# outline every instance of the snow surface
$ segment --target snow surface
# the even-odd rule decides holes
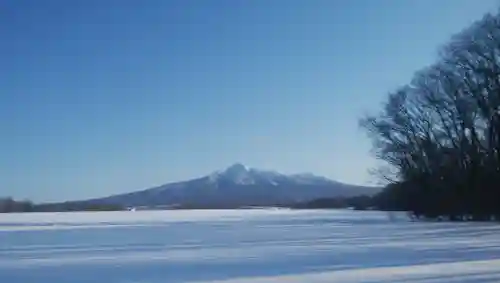
[[[22,214],[0,214],[0,282],[18,283],[45,282],[167,283],[186,282],[262,283],[307,282],[404,282],[408,283],[437,282],[500,282],[500,226],[492,223],[421,223],[408,221],[404,215],[389,217],[386,213],[349,211],[264,209],[257,210],[155,211]]]
[[[273,185],[277,185],[284,180],[299,184],[308,184],[312,185],[325,184],[331,184],[335,182],[325,177],[317,176],[311,173],[303,173],[286,175],[275,171],[256,169],[240,163],[236,163],[224,169],[216,171],[208,176],[209,182],[216,182],[221,179],[230,180],[236,184],[245,185],[250,185],[258,183],[260,181],[264,181]]]

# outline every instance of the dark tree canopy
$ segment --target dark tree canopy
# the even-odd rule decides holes
[[[500,13],[488,14],[466,29],[452,37],[449,43],[441,49],[436,63],[418,72],[408,84],[389,94],[381,113],[363,118],[359,124],[369,133],[376,157],[384,162],[383,172],[393,172],[384,176],[392,181],[380,197],[387,205],[410,211],[416,215],[430,218],[445,217],[454,220],[472,219],[481,220],[500,219]]]
[[[75,211],[107,211],[124,210],[125,208],[121,206],[117,205],[109,204],[94,204],[86,202],[80,202],[76,201],[70,202],[55,203],[35,204],[30,201],[17,201],[9,197],[7,198],[0,198],[0,213],[25,212],[52,212]]]

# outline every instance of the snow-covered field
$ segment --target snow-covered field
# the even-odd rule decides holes
[[[210,210],[206,211],[168,211],[26,214],[0,214],[0,282],[12,283],[71,282],[135,283],[218,282],[232,283],[269,282],[325,282],[404,282],[409,283],[434,282],[500,282],[500,225],[489,223],[426,223],[408,222],[403,215],[390,222],[386,213],[370,212],[309,210],[305,211],[281,210]]]

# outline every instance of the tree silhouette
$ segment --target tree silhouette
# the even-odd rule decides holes
[[[466,29],[452,37],[449,43],[440,50],[439,57],[435,64],[416,73],[410,83],[389,94],[381,113],[364,117],[359,124],[368,132],[373,144],[375,156],[396,173],[391,183],[378,198],[380,205],[412,211],[415,215],[430,218],[446,217],[452,220],[462,220],[466,219],[481,220],[500,219],[500,115],[500,13],[488,14]]]

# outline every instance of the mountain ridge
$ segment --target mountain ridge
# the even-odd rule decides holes
[[[184,181],[173,182],[142,190],[95,199],[87,200],[87,202],[103,204],[117,204],[125,206],[180,206],[203,207],[220,207],[229,208],[252,205],[267,206],[307,201],[319,198],[332,197],[347,197],[361,195],[375,195],[381,188],[346,184],[310,173],[284,174],[276,171],[259,169],[247,166],[242,163],[237,162],[221,170],[217,170],[207,175]]]

